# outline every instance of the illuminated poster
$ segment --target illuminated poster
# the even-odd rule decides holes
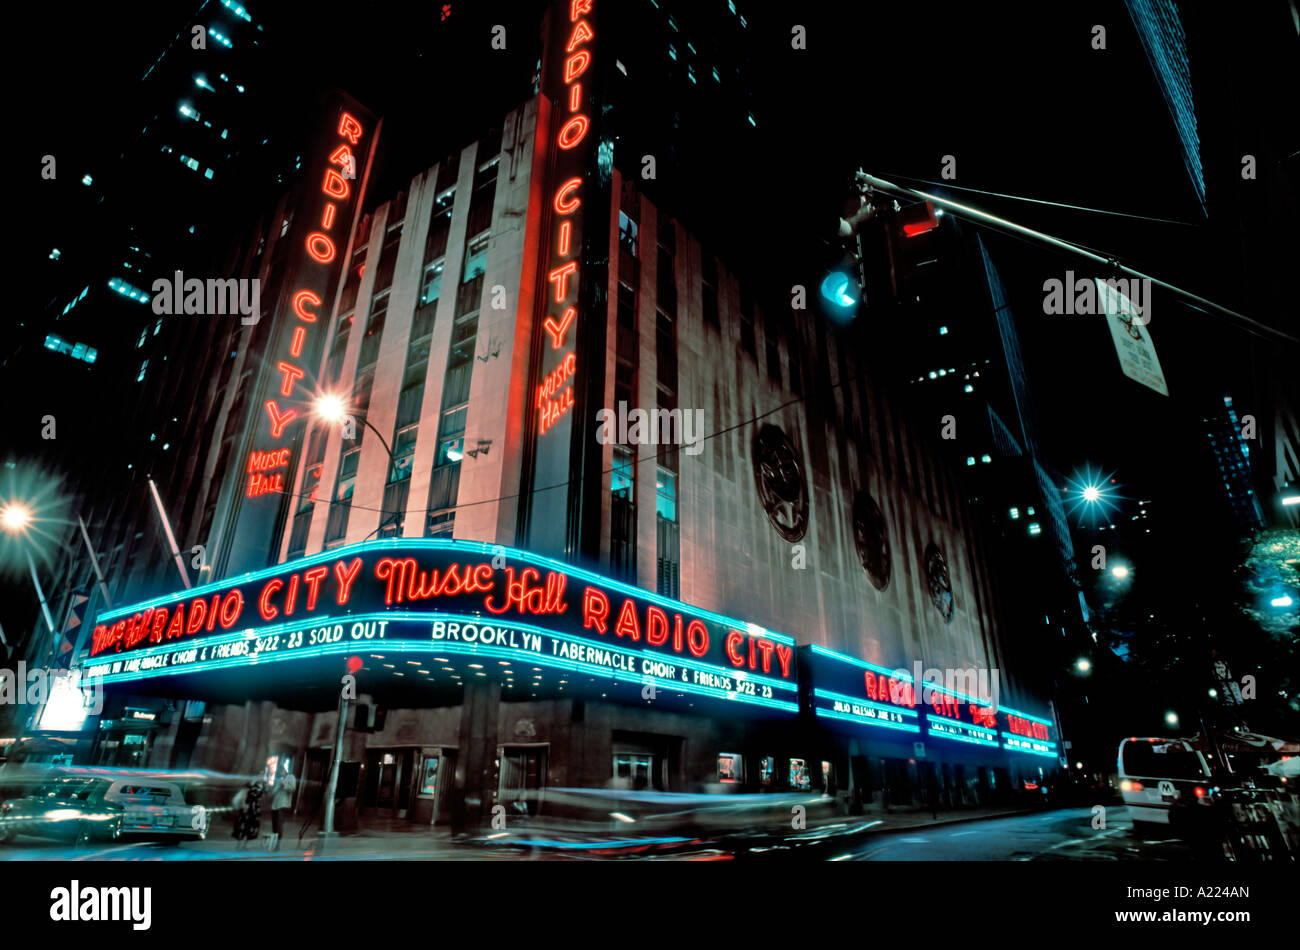
[[[89,650],[80,663],[86,674],[109,683],[371,650],[486,658],[582,673],[596,680],[639,684],[643,699],[654,702],[678,693],[790,713],[798,710],[795,644],[791,637],[664,598],[534,554],[475,542],[435,539],[366,541],[218,583],[102,613],[95,621]]]
[[[583,472],[592,476],[598,490],[600,481],[591,470],[595,434],[574,417],[595,417],[585,409],[584,393],[603,390],[596,385],[604,376],[603,330],[605,317],[604,280],[611,172],[597,163],[596,135],[598,62],[595,0],[564,0],[551,5],[543,86],[546,102],[540,127],[547,137],[538,146],[547,149],[548,179],[543,188],[538,300],[534,314],[534,358],[528,394],[532,495],[525,499],[525,522],[520,541],[532,550],[554,555],[570,555],[580,543],[573,533],[574,517],[583,500]],[[587,496],[599,499],[598,491],[587,491]]]
[[[255,396],[249,401],[255,416],[238,460],[239,485],[233,490],[230,511],[236,524],[225,562],[217,566],[223,575],[258,569],[272,561],[289,507],[291,486],[312,397],[317,393],[318,373],[341,263],[347,254],[369,166],[377,119],[340,93],[324,109],[321,133],[308,155],[308,170],[291,205],[294,219],[286,238],[285,272],[274,306],[263,312],[260,321],[271,321],[270,329],[256,325],[249,339],[269,339]]]

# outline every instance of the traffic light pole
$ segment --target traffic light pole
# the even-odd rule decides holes
[[[1216,312],[1233,320],[1249,331],[1262,336],[1300,345],[1300,338],[1254,320],[1246,316],[1164,281],[1138,271],[1066,241],[955,201],[905,186],[894,184],[859,170],[857,177],[859,181],[887,194],[927,201],[958,216],[1006,230],[1048,246],[1063,250],[1104,266],[1109,270],[1136,279],[1143,280],[1170,292],[1202,309]]]

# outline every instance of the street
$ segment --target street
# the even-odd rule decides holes
[[[832,861],[1194,861],[1193,848],[1178,839],[1134,839],[1128,814],[1122,806],[1106,807],[1105,828],[1094,830],[1092,808],[1072,808],[971,821],[950,821],[890,831],[871,830],[853,836],[850,846],[837,852],[833,846],[826,852]],[[203,842],[170,844],[147,841],[124,842],[80,848],[28,839],[0,852],[5,860],[139,861],[222,860],[491,860],[548,859],[571,860],[581,856],[556,849],[535,848],[528,852],[489,845],[454,844],[443,835],[420,836],[414,834],[344,838],[332,853],[285,846],[275,854],[256,848],[237,850],[222,836]],[[703,842],[699,850],[687,850],[670,856],[678,859],[741,857]]]

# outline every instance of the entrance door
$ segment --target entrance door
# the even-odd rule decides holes
[[[537,815],[540,806],[542,791],[546,787],[549,746],[505,746],[501,749],[498,801],[505,806],[508,815]]]
[[[414,749],[373,749],[366,752],[366,777],[364,803],[366,808],[389,812],[392,817],[403,817],[410,803],[411,777],[414,760]]]

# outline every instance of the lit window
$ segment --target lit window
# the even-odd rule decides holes
[[[1030,535],[1035,536],[1039,535],[1041,532],[1041,526],[1036,522],[1031,522],[1028,527],[1028,531]]]
[[[969,384],[965,384],[964,390],[967,394],[973,392],[973,385]]]
[[[720,75],[718,69],[715,67],[713,67],[712,72],[715,81],[720,83]]]
[[[90,186],[93,181],[92,177],[88,174],[84,175],[82,180],[82,184],[86,186]]]
[[[144,379],[149,361],[147,359],[142,362],[137,378],[137,383]]]
[[[677,54],[675,47],[671,44],[669,44],[668,49],[669,56],[675,61],[678,59]]]
[[[611,474],[611,495],[631,501],[634,482],[633,453],[629,448],[622,446],[616,446],[614,450],[613,467]]]
[[[991,456],[987,454],[983,454],[980,460],[984,463],[991,463]]]
[[[1009,512],[1010,518],[1014,520],[1020,518],[1019,508],[1012,507]]]
[[[201,115],[188,104],[182,103],[179,108],[179,110],[182,115],[197,121]]]
[[[211,179],[213,178],[214,170],[211,168],[207,168],[204,173],[206,178]]]
[[[974,456],[967,457],[966,463],[968,466],[972,466],[976,464],[976,460]]]
[[[211,27],[208,27],[207,33],[210,35],[225,47],[231,48],[231,43],[230,39]]]
[[[677,522],[676,487],[676,475],[663,468],[658,468],[656,483],[656,510],[658,515],[667,521]]]
[[[206,89],[210,91],[215,91],[213,87],[201,76],[195,76],[195,83],[197,87]]]
[[[941,326],[939,329],[939,335],[947,335],[949,331],[946,326]]]
[[[742,781],[743,775],[743,766],[742,757],[735,753],[720,753],[718,757],[717,771],[719,782],[733,784]]]

